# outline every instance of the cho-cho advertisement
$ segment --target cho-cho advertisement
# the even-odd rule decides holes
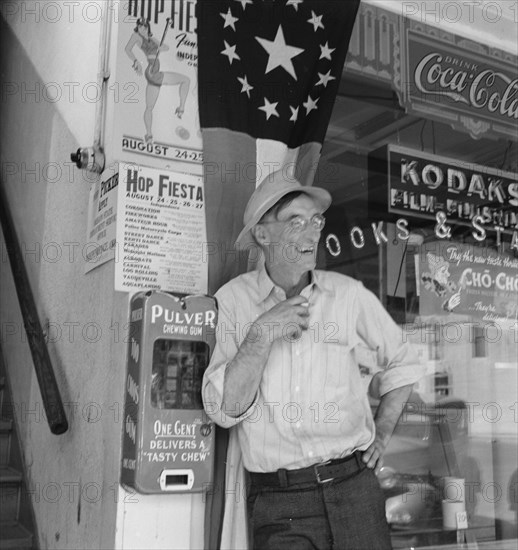
[[[116,71],[114,83],[110,88],[114,100],[115,158],[160,168],[168,168],[201,175],[202,141],[199,125],[197,94],[197,46],[195,0],[132,0],[120,3],[118,30]]]
[[[505,322],[516,322],[518,318],[518,259],[505,254],[501,254],[491,248],[455,243],[437,241],[422,247],[420,258],[419,286],[420,290],[420,315],[436,315],[452,312],[490,323]]]

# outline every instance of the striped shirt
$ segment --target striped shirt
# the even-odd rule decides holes
[[[374,440],[375,428],[366,389],[355,355],[355,347],[362,344],[375,351],[378,364],[382,367],[380,395],[399,387],[416,382],[425,373],[411,347],[405,341],[404,335],[374,294],[365,288],[361,282],[337,273],[317,270],[312,272],[311,283],[300,292],[309,302],[309,327],[297,340],[290,340],[289,333],[273,342],[254,403],[240,403],[235,410],[224,412],[221,408],[226,366],[234,357],[254,321],[262,314],[286,298],[284,291],[273,283],[263,268],[239,276],[222,287],[216,294],[219,310],[215,349],[204,377],[202,393],[206,412],[218,425],[228,428],[235,426],[243,455],[244,466],[248,471],[269,472],[282,468],[291,469],[304,467],[330,459],[344,457],[358,450],[365,450]]]

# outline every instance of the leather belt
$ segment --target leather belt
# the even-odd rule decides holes
[[[361,471],[366,467],[361,458],[362,453],[358,451],[344,458],[330,460],[325,462],[315,464],[305,468],[292,470],[280,469],[275,472],[262,473],[256,472],[249,472],[251,485],[275,487],[286,487],[306,483],[312,483],[323,484],[331,481],[335,479],[340,479],[353,476]]]

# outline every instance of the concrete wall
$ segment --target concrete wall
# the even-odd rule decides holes
[[[27,469],[28,494],[35,511],[38,542],[42,548],[109,548],[114,546],[121,419],[117,416],[122,398],[124,351],[121,335],[111,328],[126,321],[127,298],[113,293],[113,262],[85,276],[82,249],[85,243],[88,197],[91,181],[70,162],[70,153],[82,145],[92,143],[96,104],[84,94],[83,85],[97,81],[98,47],[101,25],[92,11],[88,20],[75,14],[58,13],[55,2],[7,2],[2,5],[2,43],[1,160],[2,178],[8,197],[41,322],[49,321],[49,350],[70,425],[68,432],[60,436],[52,435],[45,419],[41,397],[34,371],[3,240],[0,267],[0,323],[3,347],[13,391],[17,426]]]
[[[48,323],[48,347],[69,421],[69,431],[60,437],[52,434],[47,426],[2,233],[0,243],[0,335],[13,391],[19,435],[25,460],[30,499],[34,508],[40,548],[202,548],[204,501],[201,495],[166,495],[150,496],[126,493],[119,485],[126,351],[124,326],[128,316],[128,294],[114,292],[114,261],[108,262],[85,275],[86,232],[89,189],[96,177],[79,170],[70,162],[70,153],[93,143],[97,102],[97,73],[99,69],[99,42],[102,31],[101,16],[108,2],[4,2],[1,7],[1,88],[0,117],[1,172],[42,324]],[[115,11],[107,14],[115,22]]]

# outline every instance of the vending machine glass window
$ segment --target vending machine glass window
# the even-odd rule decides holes
[[[201,387],[204,371],[209,360],[209,347],[206,342],[185,340],[157,339],[154,344],[153,353],[151,394],[151,402],[153,407],[163,409],[202,409]]]

